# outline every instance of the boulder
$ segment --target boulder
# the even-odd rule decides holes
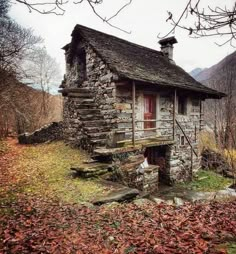
[[[76,171],[77,175],[81,177],[86,178],[96,177],[100,175],[106,174],[110,169],[110,164],[95,162],[93,163],[85,163],[81,165],[77,166],[73,166],[72,165],[71,170]]]
[[[140,199],[136,199],[132,202],[139,207],[143,207],[141,206],[149,204],[153,203],[151,200],[144,198],[138,198]]]
[[[140,192],[136,189],[125,187],[123,189],[111,192],[111,193],[104,197],[94,201],[93,202],[94,205],[100,205],[113,202],[119,202],[128,201],[134,199],[139,193]]]
[[[178,197],[174,197],[174,201],[173,199],[175,205],[177,206],[181,206],[185,204],[184,203],[183,199],[182,199]]]

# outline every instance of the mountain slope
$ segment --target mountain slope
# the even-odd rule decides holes
[[[194,79],[198,74],[204,70],[206,69],[200,68],[196,68],[194,69],[190,72],[189,73]]]
[[[204,81],[208,81],[214,79],[219,79],[220,76],[224,76],[225,70],[227,68],[231,68],[231,67],[236,69],[236,51],[231,54],[227,56],[218,63],[209,68],[205,69],[204,69],[196,75],[193,77],[198,81],[202,82]]]
[[[47,93],[43,93],[40,91],[19,82],[14,79],[6,85],[0,88],[0,137],[8,134],[9,133],[16,133],[29,132],[33,131],[41,126],[53,121],[60,121],[62,114],[62,99],[60,95],[52,95]]]

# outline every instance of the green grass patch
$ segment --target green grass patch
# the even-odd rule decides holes
[[[183,186],[189,189],[199,191],[206,191],[204,192],[211,191],[215,191],[223,189],[232,184],[232,180],[228,178],[226,178],[212,171],[208,171],[200,170],[197,174],[192,182],[185,183],[181,184]]]
[[[226,242],[228,243],[219,244],[216,248],[217,251],[224,251],[228,254],[236,254],[236,242]]]
[[[74,177],[70,169],[71,165],[78,165],[88,158],[88,155],[84,152],[77,149],[73,149],[61,142],[52,142],[54,143],[28,146],[24,148],[23,152],[14,166],[15,171],[19,180],[19,184],[24,187],[24,192],[31,194],[36,194],[49,197],[56,198],[64,202],[73,203],[77,203],[85,201],[89,201],[109,191],[109,190],[99,183],[96,179],[92,180],[88,180]]]

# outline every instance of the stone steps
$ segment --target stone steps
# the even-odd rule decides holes
[[[85,104],[80,104],[75,106],[76,109],[81,110],[88,109],[86,110],[91,109],[97,109],[98,108],[96,104],[94,103],[89,104],[87,103],[83,103]]]
[[[92,139],[94,138],[99,139],[106,139],[107,138],[107,134],[110,132],[99,132],[95,133],[89,133],[86,135]]]
[[[95,162],[91,163],[87,163],[77,166],[72,166],[71,169],[72,170],[77,172],[78,176],[85,178],[95,177],[101,175],[102,175],[106,173],[110,170],[111,166],[110,164]]]
[[[107,139],[91,139],[91,144],[95,145],[96,147],[101,146],[105,146],[107,142]]]
[[[83,121],[83,125],[86,127],[101,127],[106,125],[106,123],[104,119],[99,119],[97,120],[92,119]]]
[[[87,98],[76,98],[76,102],[78,102],[78,105],[88,104],[95,103],[95,100],[90,98],[86,99]]]
[[[83,98],[92,99],[93,98],[93,94],[91,93],[76,93],[72,92],[74,93],[69,92],[67,96],[69,97],[76,98]]]
[[[94,114],[98,116],[100,112],[100,110],[98,109],[81,109],[77,111],[79,112],[78,113],[81,115],[79,116],[84,115],[89,115],[93,114],[94,116]]]
[[[89,114],[87,115],[82,115],[78,116],[81,118],[79,119],[83,121],[87,121],[102,120],[103,118],[103,116],[99,114],[93,114],[95,115]]]
[[[84,127],[84,130],[88,133],[104,132],[108,132],[110,129],[110,127],[104,126],[99,126],[101,127],[97,126],[93,126],[95,127]]]

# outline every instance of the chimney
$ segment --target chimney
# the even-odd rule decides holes
[[[165,56],[167,56],[170,62],[174,64],[175,64],[174,60],[173,59],[173,44],[177,43],[178,42],[174,36],[166,38],[165,38],[159,41],[159,43],[161,46],[161,50]]]

